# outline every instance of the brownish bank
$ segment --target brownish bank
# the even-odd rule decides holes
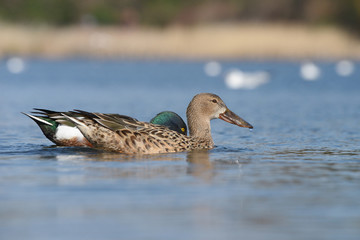
[[[56,28],[33,26],[28,27],[16,25],[0,24],[0,57],[11,55],[50,57],[55,58],[76,56],[105,57],[164,58],[188,58],[192,59],[211,58],[225,59],[230,58],[268,58],[291,59],[318,58],[324,59],[345,58],[360,59],[360,40],[340,29],[332,27],[322,27],[317,28],[300,25],[274,24],[246,24],[204,25],[184,28],[175,26],[164,29],[136,28],[103,27],[89,26],[76,26],[65,28]]]

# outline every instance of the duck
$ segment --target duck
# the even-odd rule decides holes
[[[153,154],[199,150],[208,150],[214,148],[214,144],[211,133],[210,121],[214,119],[220,119],[228,123],[242,127],[252,129],[253,126],[230,110],[218,95],[211,93],[201,93],[194,96],[187,107],[186,113],[189,132],[189,136],[182,134],[167,127],[147,122],[142,122],[129,116],[89,112],[78,110],[68,113],[61,114],[76,127],[93,147],[101,150],[126,154]]]
[[[73,122],[69,120],[62,115],[70,116],[74,118],[81,118],[82,116],[75,112],[61,112],[38,108],[34,108],[35,111],[31,113],[33,114],[22,113],[35,121],[45,136],[47,138],[52,142],[58,146],[90,147],[92,148],[93,146],[83,135]],[[187,127],[184,121],[179,115],[172,111],[162,111],[150,120],[150,123],[160,125],[168,128],[179,133],[187,135]],[[123,116],[116,114],[108,114],[108,115],[120,118]]]
[[[184,121],[177,113],[170,111],[163,111],[159,113],[154,117],[150,120],[150,123],[156,124],[168,127],[171,130],[173,130],[185,135],[187,135],[187,127]]]

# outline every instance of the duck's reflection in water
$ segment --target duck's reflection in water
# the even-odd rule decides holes
[[[209,158],[209,152],[205,150],[201,150],[203,151],[196,151],[188,152],[187,155],[187,163],[188,161],[187,173],[195,177],[197,177],[207,181],[210,181],[213,177],[214,176],[213,165]]]
[[[134,156],[112,153],[91,151],[73,152],[70,151],[65,154],[53,155],[52,158],[59,162],[61,167],[68,168],[77,168],[81,171],[76,171],[77,175],[82,178],[91,179],[95,178],[114,179],[127,179],[131,178],[142,179],[155,179],[162,180],[178,178],[182,178],[187,175],[195,177],[206,181],[210,181],[214,175],[213,164],[210,160],[209,151],[195,151],[186,153]],[[49,160],[51,157],[43,155],[43,159]],[[71,176],[65,175],[66,179]]]

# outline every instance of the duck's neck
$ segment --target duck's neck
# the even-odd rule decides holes
[[[197,114],[188,111],[187,114],[187,118],[190,136],[194,138],[198,138],[207,142],[211,145],[213,145],[213,140],[211,134],[210,120],[202,117]]]

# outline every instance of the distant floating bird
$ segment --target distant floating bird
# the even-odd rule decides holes
[[[204,66],[204,70],[205,74],[211,77],[215,77],[221,74],[221,72],[222,68],[220,63],[216,61],[209,61],[211,62],[207,62]]]
[[[48,139],[54,143],[59,146],[82,146],[93,147],[91,143],[87,140],[73,122],[67,119],[64,115],[65,114],[74,118],[82,118],[82,116],[75,112],[60,112],[43,109],[39,109],[35,108],[36,112],[31,112],[34,114],[24,114],[34,120],[38,125],[44,134]],[[187,127],[185,123],[181,117],[174,112],[168,111],[163,111],[151,119],[150,123],[161,125],[185,135],[187,134]],[[122,117],[122,115],[114,114],[107,114],[114,117]]]
[[[246,72],[241,71],[241,70],[236,69],[228,72],[225,77],[225,82],[226,86],[232,89],[254,89],[269,82],[270,80],[270,75],[267,71]]]
[[[348,60],[340,60],[336,65],[335,69],[337,74],[341,76],[346,77],[352,75],[355,70],[355,65],[352,61]]]
[[[6,61],[6,65],[7,69],[10,73],[17,74],[22,73],[25,69],[25,62],[22,58],[18,57],[11,57]]]
[[[321,70],[315,63],[311,62],[306,62],[302,64],[300,68],[300,74],[303,79],[307,81],[314,81],[318,80],[321,75]]]
[[[92,113],[78,110],[68,113],[61,114],[76,127],[93,147],[99,149],[127,154],[148,154],[187,151],[197,149],[210,149],[214,147],[213,140],[211,134],[210,120],[218,118],[232,124],[247,128],[253,128],[251,125],[231,111],[227,107],[220,97],[214,94],[208,93],[202,93],[195,96],[191,101],[187,109],[187,117],[190,136],[187,136],[164,126],[145,122],[141,122],[133,118],[124,115],[112,114]],[[54,121],[59,122],[59,120]]]

